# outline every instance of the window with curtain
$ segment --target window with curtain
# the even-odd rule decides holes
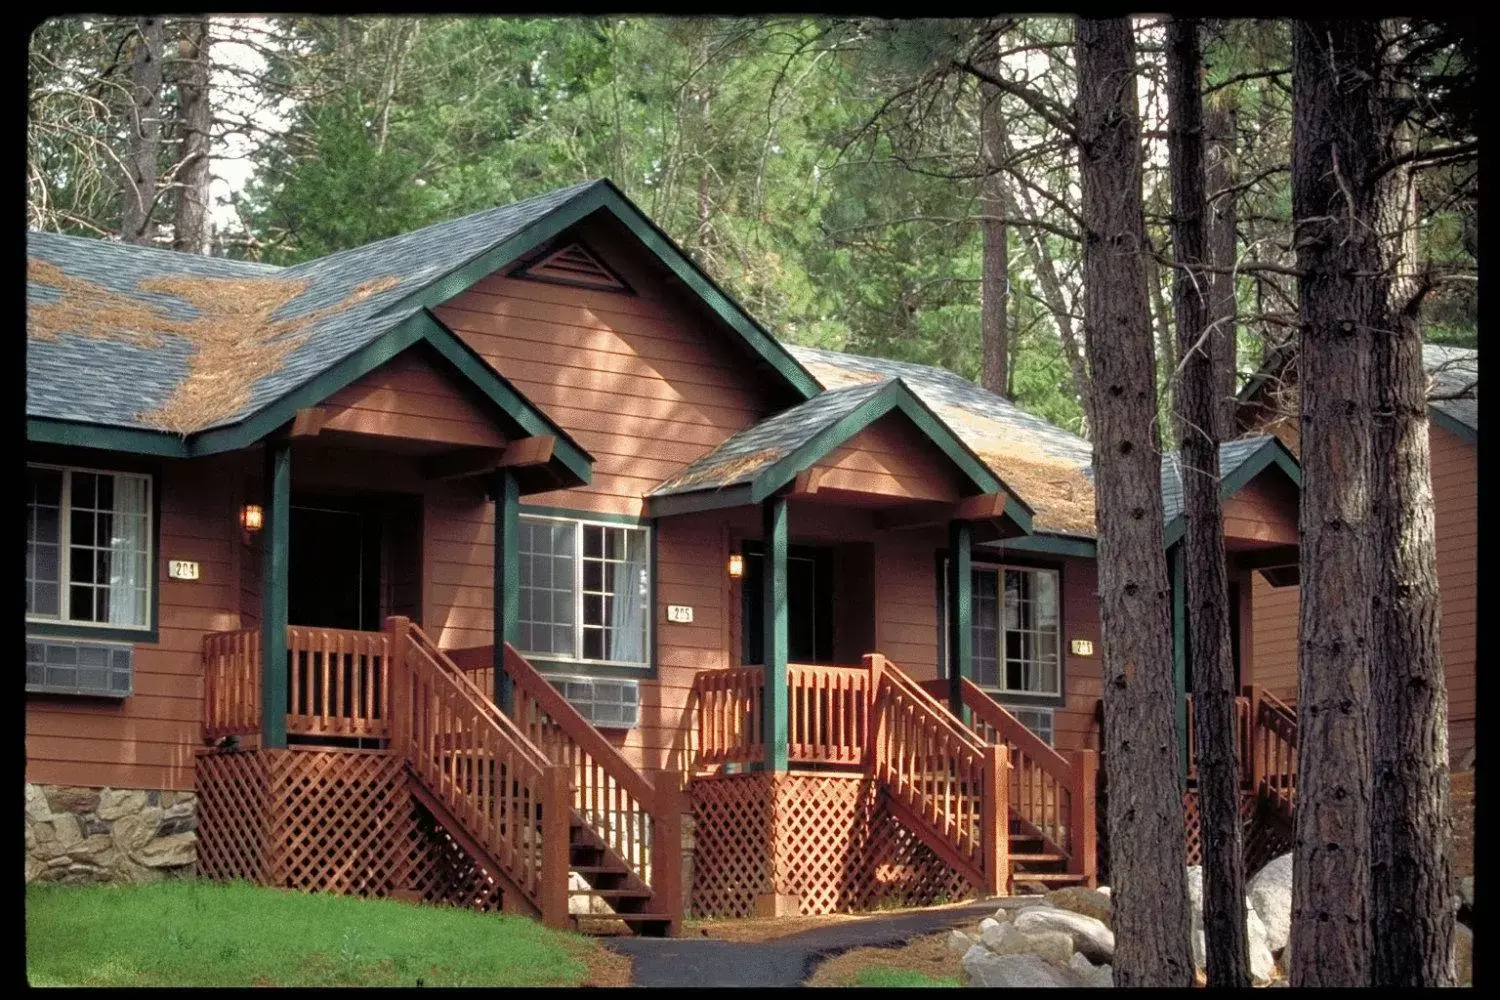
[[[34,465],[27,466],[27,498],[26,619],[60,624],[149,629],[153,579],[151,541],[151,478],[143,475]]]
[[[649,528],[525,515],[521,516],[518,549],[520,569],[519,645],[525,653],[541,658],[642,666],[647,665],[649,629]]]
[[[1058,573],[1054,570],[1000,566],[973,568],[973,668],[976,685],[1001,692],[1060,696]]]

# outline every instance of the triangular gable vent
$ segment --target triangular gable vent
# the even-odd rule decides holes
[[[518,277],[614,291],[628,291],[629,287],[605,265],[580,243],[574,243],[527,266],[518,273]]]

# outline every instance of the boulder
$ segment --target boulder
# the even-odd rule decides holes
[[[1472,986],[1473,962],[1473,932],[1463,924],[1455,924],[1452,953],[1456,985],[1465,987]]]
[[[1005,921],[1008,920],[1008,915],[1001,911],[994,917],[987,917],[980,921],[978,928],[978,932],[981,937],[987,931]]]
[[[1046,898],[1053,906],[1095,918],[1103,923],[1112,930],[1112,903],[1109,896],[1096,890],[1081,886],[1073,886],[1053,890]]]
[[[1290,933],[1292,894],[1292,853],[1287,853],[1272,860],[1250,879],[1247,885],[1247,898],[1265,928],[1267,945],[1273,953],[1281,951],[1286,946]]]
[[[1071,911],[1049,907],[1043,908],[1039,907],[1026,910],[1015,917],[1014,922],[1017,928],[1028,933],[1036,933],[1042,931],[1060,931],[1070,935],[1076,949],[1092,961],[1112,961],[1115,945],[1114,933],[1099,920]]]
[[[1026,947],[1028,935],[1013,924],[1008,922],[994,924],[981,932],[981,943],[989,950],[998,954],[1022,953],[1030,950]]]
[[[1253,985],[1261,986],[1269,984],[1275,974],[1275,963],[1272,951],[1269,947],[1267,930],[1254,908],[1247,903],[1246,918],[1248,957],[1251,976]]]
[[[1107,885],[1099,886],[1095,891],[1106,897],[1111,897],[1112,893],[1111,887]]]
[[[966,985],[990,988],[1076,987],[1086,985],[1081,977],[1070,969],[1055,967],[1034,954],[1017,954],[997,955],[980,946],[975,946],[962,959]]]
[[[1027,947],[1027,951],[1060,968],[1067,967],[1070,959],[1075,953],[1071,935],[1057,931],[1047,931],[1033,934],[1025,934]]]
[[[964,954],[976,943],[969,935],[960,930],[952,930],[946,942],[948,950],[960,955]]]

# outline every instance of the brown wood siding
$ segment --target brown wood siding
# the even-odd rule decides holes
[[[950,461],[901,413],[890,413],[874,422],[813,466],[818,476],[818,488],[875,493],[910,500],[946,501],[959,499],[965,494],[960,479]]]
[[[766,378],[652,265],[601,225],[578,230],[592,249],[631,284],[637,295],[569,287],[492,275],[435,310],[439,317],[595,457],[590,486],[528,498],[536,503],[582,510],[640,515],[643,496],[652,488],[773,409],[765,395]]]
[[[1477,600],[1476,595],[1477,553],[1477,467],[1475,447],[1444,428],[1432,424],[1430,434],[1438,570],[1442,607],[1442,644],[1449,701],[1450,759],[1456,766],[1474,746]],[[1298,587],[1271,588],[1257,572],[1252,597],[1254,663],[1252,683],[1264,684],[1280,697],[1295,699],[1297,682]]]
[[[202,683],[201,640],[203,632],[240,628],[241,574],[244,563],[237,520],[241,487],[237,456],[164,464],[152,487],[161,493],[160,545],[156,557],[159,627],[157,642],[135,644],[133,696],[120,700],[26,694],[26,770],[28,781],[101,787],[185,790],[193,788],[193,754],[201,742]],[[200,577],[196,582],[167,579],[167,562],[179,558],[200,563]],[[107,462],[89,460],[90,467],[108,468]]]
[[[1298,499],[1296,486],[1278,470],[1269,470],[1259,475],[1223,504],[1225,541],[1239,540],[1278,545],[1295,545],[1299,542],[1298,519]]]
[[[408,350],[330,397],[322,406],[326,416],[323,429],[463,446],[500,447],[506,443],[505,436],[494,426],[494,416],[473,401],[455,383],[452,377],[436,368],[415,349]]]

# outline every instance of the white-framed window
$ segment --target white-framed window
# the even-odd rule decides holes
[[[984,689],[1004,693],[1061,696],[1059,573],[1054,569],[1001,565],[977,565],[973,568],[972,591],[973,674],[975,683]]]
[[[594,521],[522,514],[519,519],[520,604],[518,619],[518,647],[526,654],[543,659],[647,667],[650,623],[649,528]]]
[[[151,525],[152,481],[149,475],[46,465],[27,465],[26,621],[92,627],[149,630],[154,560]]]
[[[1004,708],[1020,723],[1050,746],[1054,746],[1054,710],[1050,708],[1041,708],[1030,706],[1005,705]]]

